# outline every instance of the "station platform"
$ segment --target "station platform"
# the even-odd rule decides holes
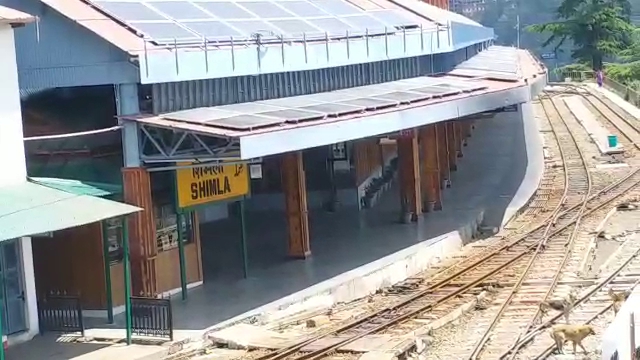
[[[225,258],[225,264],[241,262],[237,235],[229,232],[223,237],[218,236],[222,227],[236,228],[232,221],[204,224],[201,229],[203,245],[215,241],[218,247],[203,247],[203,264],[217,269],[206,268],[204,285],[190,290],[187,302],[177,296],[173,297],[174,336],[177,341],[187,338],[199,339],[208,332],[237,322],[251,319],[258,321],[311,306],[327,307],[339,301],[350,301],[419,272],[441,259],[454,253],[466,242],[471,241],[477,225],[500,226],[528,201],[543,174],[542,146],[531,104],[522,106],[522,118],[519,113],[500,113],[491,118],[478,120],[458,165],[458,171],[452,173],[452,187],[443,192],[444,202],[443,211],[424,214],[417,224],[398,224],[399,203],[397,190],[394,186],[384,196],[376,207],[360,212],[346,207],[335,213],[315,212],[310,215],[313,257],[305,261],[285,260],[284,226],[281,213],[266,217],[264,212],[248,213],[249,278],[242,280],[240,266],[220,274],[218,260]],[[118,348],[105,344],[62,344],[47,337],[38,337],[26,345],[10,349],[8,359],[83,359],[110,358]],[[86,334],[89,338],[124,338],[124,315],[116,315],[115,327],[107,328],[102,324],[88,322]],[[166,355],[167,347],[146,345],[119,357],[123,359],[157,359]],[[29,347],[42,347],[35,358]]]
[[[472,238],[479,224],[498,227],[528,201],[533,194],[543,171],[542,147],[532,106],[522,106],[524,117],[517,113],[502,113],[478,121],[456,171],[452,173],[452,187],[444,191],[443,211],[425,214],[416,224],[399,224],[397,220],[400,211],[399,196],[395,187],[386,193],[376,207],[362,212],[346,207],[335,213],[313,212],[309,216],[313,256],[305,261],[287,260],[283,213],[273,213],[267,217],[264,212],[248,213],[248,233],[249,277],[242,280],[241,251],[237,234],[220,230],[237,228],[232,219],[201,226],[204,284],[189,291],[188,300],[182,301],[177,295],[173,303],[173,315],[177,338],[190,336],[252,318],[257,321],[289,306],[330,306],[334,303],[356,299],[422,271],[440,259],[453,253]],[[116,322],[122,324],[123,316],[117,316]]]

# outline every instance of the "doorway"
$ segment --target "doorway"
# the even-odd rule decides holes
[[[16,239],[0,243],[0,278],[2,281],[2,288],[0,292],[3,308],[2,312],[3,328],[5,334],[12,334],[27,330],[26,319],[23,268],[21,258],[20,242]]]

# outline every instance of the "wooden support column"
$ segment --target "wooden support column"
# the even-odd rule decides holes
[[[129,243],[131,254],[131,266],[132,296],[139,296],[154,297],[158,294],[157,287],[156,264],[157,249],[155,219],[153,208],[150,174],[146,169],[139,167],[122,168],[124,197],[126,203],[142,208],[144,210],[128,216],[129,236]]]
[[[441,194],[441,185],[439,163],[438,145],[437,138],[437,127],[434,123],[420,129],[419,138],[421,155],[422,171],[421,175],[422,189],[425,201],[424,206],[425,211],[429,212],[442,209]]]
[[[471,137],[471,133],[473,121],[473,119],[469,119],[464,122],[465,126],[464,127],[464,137],[467,138]]]
[[[438,153],[439,160],[440,180],[440,189],[443,189],[446,183],[446,187],[450,187],[450,169],[449,165],[448,144],[447,127],[445,122],[441,122],[436,124],[436,130]]]
[[[419,151],[417,131],[412,130],[404,132],[397,140],[398,152],[398,159],[400,183],[400,192],[403,215],[410,213],[410,221],[417,221],[418,216],[422,213],[422,199],[420,185],[420,168]]]
[[[463,136],[463,125],[461,121],[453,121],[455,134],[456,136],[456,156],[460,158],[463,157],[463,151],[462,147],[466,137]]]
[[[456,145],[458,142],[458,138],[457,133],[455,127],[455,121],[446,121],[447,135],[447,141],[449,164],[449,169],[452,171],[457,171],[457,150],[460,145]]]
[[[302,152],[290,152],[282,155],[282,185],[285,198],[285,206],[287,215],[288,233],[288,250],[289,256],[299,259],[307,259],[311,254],[309,236],[309,229],[307,203],[307,197],[305,173],[304,173]]]

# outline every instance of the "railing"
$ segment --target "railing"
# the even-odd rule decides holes
[[[131,297],[132,315],[132,335],[150,337],[168,338],[169,340],[173,340],[173,326],[171,304],[170,299],[162,299],[139,297]]]
[[[561,79],[562,82],[566,79],[570,79],[570,81],[582,82],[583,81],[590,80],[594,79],[594,73],[590,71],[562,71],[564,72],[559,72],[558,75]]]
[[[84,337],[84,326],[80,298],[76,296],[58,295],[51,295],[38,302],[38,312],[40,332],[49,331],[67,333],[79,333]]]
[[[624,100],[636,106],[640,106],[640,94],[636,91],[612,79],[606,78],[604,80],[604,85],[609,89],[618,95],[624,98]]]

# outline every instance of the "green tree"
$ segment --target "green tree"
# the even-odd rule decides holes
[[[563,0],[557,10],[557,20],[549,23],[532,25],[527,30],[550,35],[543,45],[555,44],[556,50],[569,40],[572,44],[571,57],[580,62],[590,62],[593,69],[602,69],[604,58],[618,55],[627,48],[633,28],[629,18],[631,7],[628,0]]]
[[[615,80],[635,89],[639,89],[640,77],[640,28],[635,28],[630,40],[630,45],[619,53],[617,59],[619,62],[606,63],[605,65],[607,76]]]

